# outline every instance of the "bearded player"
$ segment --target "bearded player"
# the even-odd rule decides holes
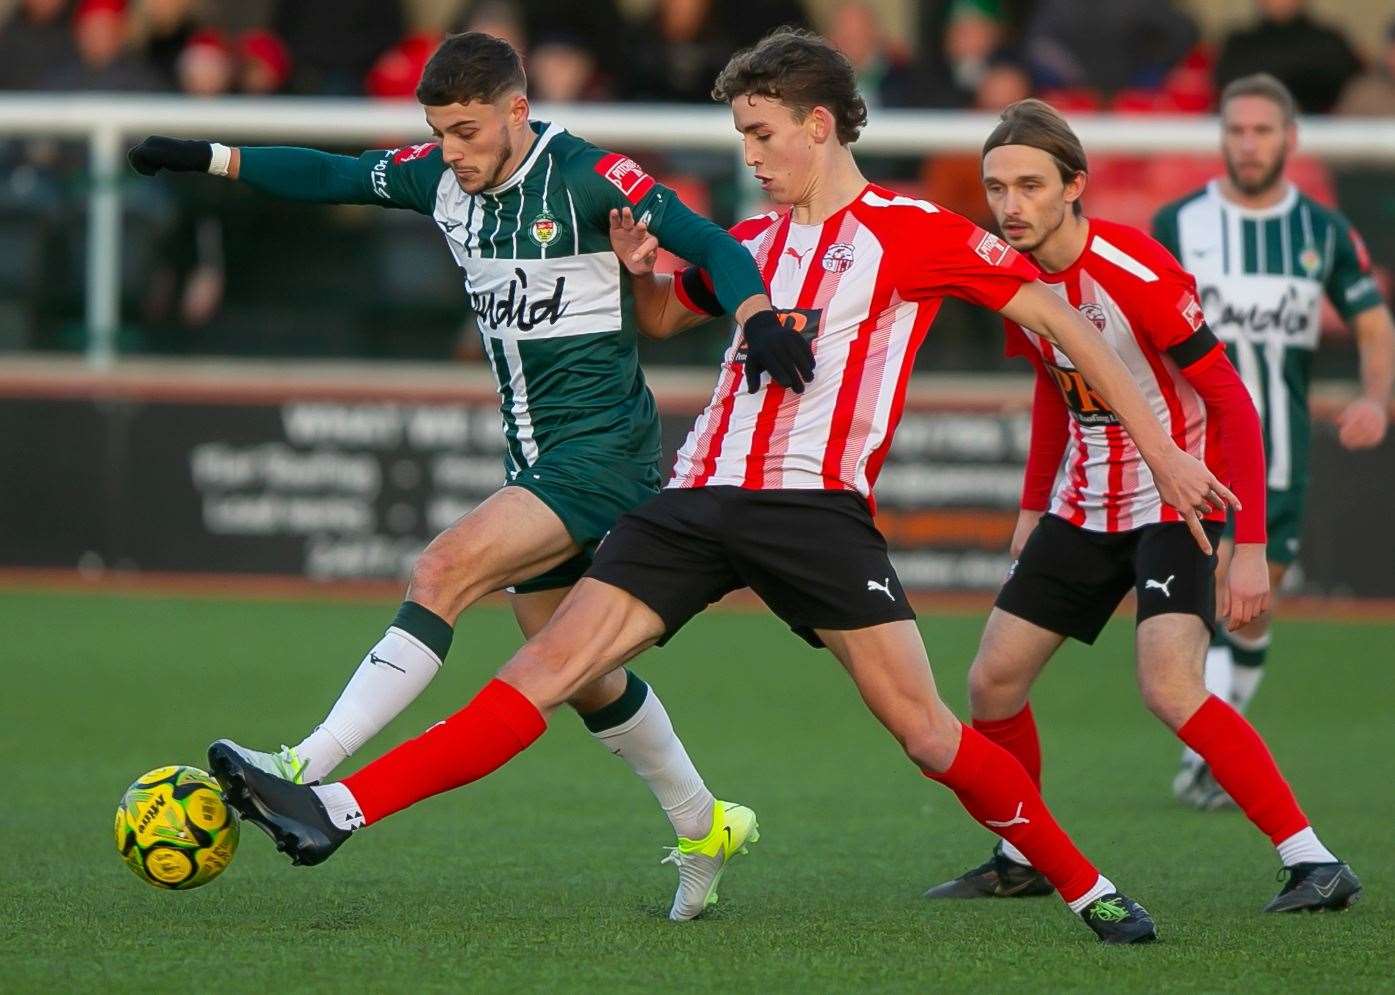
[[[1353,331],[1360,357],[1362,393],[1338,416],[1339,442],[1350,451],[1377,446],[1384,438],[1395,367],[1395,327],[1374,281],[1366,248],[1348,219],[1299,192],[1285,176],[1286,159],[1296,146],[1295,103],[1285,86],[1271,75],[1261,74],[1234,80],[1221,97],[1222,151],[1227,174],[1160,210],[1154,221],[1154,235],[1196,276],[1208,324],[1223,342],[1261,414],[1267,459],[1268,569],[1275,590],[1299,554],[1307,479],[1311,418],[1308,400],[1312,362],[1319,343],[1321,299],[1325,295]],[[1271,638],[1269,612],[1232,632],[1218,627],[1205,668],[1208,688],[1243,712],[1247,709],[1262,676]],[[1173,787],[1178,800],[1201,809],[1213,809],[1232,802],[1201,758],[1188,749]],[[1231,561],[1232,539],[1222,539],[1220,565],[1221,582]]]
[[[658,491],[660,442],[657,408],[638,365],[631,280],[609,247],[609,212],[622,206],[640,213],[669,249],[710,269],[721,301],[743,324],[757,354],[763,334],[779,327],[751,256],[720,228],[694,214],[629,159],[597,148],[553,124],[530,120],[525,75],[518,55],[506,42],[479,32],[448,37],[426,65],[417,93],[436,142],[343,157],[301,148],[230,148],[221,144],[151,137],[129,153],[134,168],[150,176],[161,169],[213,173],[289,200],[377,205],[415,210],[435,221],[461,270],[500,396],[505,437],[507,484],[434,539],[414,565],[406,598],[381,640],[371,647],[323,722],[295,746],[267,754],[224,741],[248,763],[298,783],[322,780],[417,697],[444,663],[460,613],[488,592],[511,587],[513,608],[525,636],[535,635],[588,565],[595,546],[621,515]],[[727,856],[728,828],[755,839],[752,812],[714,799],[683,748],[659,699],[638,676],[617,671],[568,695],[590,731],[648,783],[677,833],[680,883],[670,915],[683,920],[700,913]]]
[[[1258,732],[1228,703],[1206,691],[1202,666],[1216,616],[1215,554],[1199,548],[1157,489],[1153,474],[1091,379],[1059,346],[1008,321],[1008,352],[1029,358],[1036,370],[1030,453],[1012,548],[1015,563],[990,615],[968,679],[974,728],[1015,755],[1039,786],[1042,759],[1028,697],[1033,683],[1068,637],[1091,645],[1128,591],[1137,593],[1136,674],[1147,708],[1204,760],[1247,816],[1275,845],[1289,880],[1265,911],[1347,907],[1362,889],[1354,873],[1320,842]],[[1220,593],[1221,616],[1232,631],[1250,623],[1268,605],[1269,587],[1265,558],[1264,465],[1259,423],[1248,393],[1205,320],[1193,280],[1159,244],[1137,229],[1082,215],[1087,165],[1083,148],[1065,120],[1049,105],[1030,98],[1008,107],[984,147],[982,170],[988,202],[1008,242],[1032,258],[1058,297],[1091,320],[1099,336],[1127,366],[1176,443],[1211,466],[1238,495],[1233,562]],[[1052,885],[1009,840],[999,845],[987,863],[926,892],[932,898],[1008,897],[1050,893]],[[1220,507],[1205,516],[1207,537],[1218,542],[1226,514]]]
[[[759,354],[748,330],[734,334],[711,401],[679,453],[674,475],[664,492],[620,520],[555,616],[464,709],[339,783],[306,788],[267,775],[217,743],[209,757],[234,806],[266,827],[298,863],[319,863],[360,829],[429,796],[483,778],[533,743],[546,729],[547,716],[575,692],[652,645],[663,643],[696,614],[731,590],[749,586],[810,645],[828,648],[847,670],[865,702],[923,773],[951,788],[972,816],[1032,855],[1068,902],[1106,942],[1133,942],[1154,938],[1152,918],[1095,870],[1056,824],[1026,772],[1007,752],[956,719],[938,696],[913,614],[871,516],[870,495],[899,418],[915,353],[944,295],[957,295],[1038,330],[1074,359],[1133,434],[1165,493],[1206,538],[1197,516],[1235,499],[1205,468],[1164,433],[1126,369],[1089,324],[1035,279],[1035,270],[1007,245],[957,215],[866,182],[849,148],[867,117],[851,64],[817,36],[785,30],[734,57],[717,80],[713,96],[730,105],[748,162],[767,195],[790,210],[748,220],[732,229],[758,265],[788,324]],[[701,269],[673,280],[645,277],[645,326],[662,335],[726,309]]]

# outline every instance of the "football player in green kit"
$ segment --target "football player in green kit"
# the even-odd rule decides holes
[[[530,120],[523,64],[508,43],[479,32],[448,37],[425,68],[417,93],[435,141],[351,157],[298,148],[236,147],[153,136],[130,151],[130,162],[143,175],[165,170],[210,173],[298,202],[371,204],[414,210],[434,220],[459,266],[499,391],[507,451],[504,486],[432,541],[415,564],[405,600],[384,635],[369,651],[325,719],[296,745],[272,754],[228,744],[255,766],[301,784],[323,779],[417,697],[443,665],[460,612],[487,593],[508,588],[525,637],[541,629],[617,518],[660,490],[660,433],[656,405],[638,364],[631,277],[610,248],[610,226],[623,208],[644,219],[666,248],[709,271],[722,304],[741,322],[756,361],[782,384],[800,391],[813,372],[812,352],[802,338],[779,324],[752,256],[722,229],[693,213],[630,159],[595,147],[553,123]],[[715,799],[687,755],[656,695],[634,674],[620,670],[583,689],[571,702],[593,734],[648,783],[680,838],[670,859],[679,865],[680,883],[670,916],[689,920],[711,902],[724,863],[757,835],[753,812]]]
[[[1352,330],[1360,353],[1361,393],[1338,417],[1341,445],[1354,450],[1377,446],[1385,436],[1395,363],[1395,328],[1371,272],[1370,260],[1362,240],[1346,218],[1301,193],[1285,176],[1285,162],[1296,141],[1294,100],[1282,83],[1270,75],[1258,74],[1233,81],[1221,95],[1222,149],[1227,175],[1164,207],[1154,219],[1154,234],[1196,278],[1207,322],[1221,340],[1256,403],[1263,425],[1267,466],[1268,558],[1273,592],[1299,553],[1308,467],[1310,374],[1320,335],[1320,305],[1325,295]],[[1271,640],[1268,613],[1233,633],[1218,625],[1207,661],[1208,689],[1244,711],[1255,693]],[[1199,758],[1188,750],[1173,786],[1181,802],[1202,809],[1215,809],[1230,802]],[[1225,571],[1233,545],[1223,541],[1219,569]]]

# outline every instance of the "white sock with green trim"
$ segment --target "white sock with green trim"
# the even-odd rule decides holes
[[[667,712],[656,693],[632,673],[626,694],[644,692],[643,701],[628,719],[607,728],[593,729],[593,716],[583,716],[596,739],[612,753],[624,760],[652,791],[677,834],[692,839],[704,839],[711,831],[715,800],[675,732]]]

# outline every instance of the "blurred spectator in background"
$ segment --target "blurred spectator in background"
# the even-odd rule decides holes
[[[389,49],[378,58],[368,73],[365,82],[365,90],[368,95],[380,99],[414,100],[416,87],[427,62],[439,44],[440,37],[433,33],[419,33],[406,38]]]
[[[478,31],[506,40],[517,52],[526,53],[528,48],[528,35],[524,20],[516,4],[507,0],[482,0],[471,5],[466,16],[457,27],[457,32]]]
[[[227,95],[233,88],[236,67],[232,50],[226,39],[216,31],[202,30],[192,35],[175,63],[176,78],[181,92],[190,96],[205,97]]]
[[[577,37],[563,32],[541,34],[528,55],[527,68],[530,99],[542,102],[572,103],[608,99],[611,95],[599,73],[597,60],[592,51]]]
[[[33,90],[51,67],[76,62],[76,56],[71,27],[67,16],[68,0],[24,0],[0,28],[0,90]]]
[[[1362,64],[1346,37],[1339,30],[1314,21],[1307,12],[1305,0],[1255,0],[1260,20],[1255,26],[1235,31],[1224,40],[1216,69],[1216,84],[1220,89],[1236,78],[1266,71],[1278,78],[1290,89],[1302,113],[1326,113],[1332,110],[1347,83],[1361,72]]]
[[[918,105],[948,109],[972,108],[977,102],[976,95],[995,58],[1001,55],[1007,35],[1005,18],[999,0],[953,0],[946,10],[942,32],[927,37],[938,49],[924,54],[918,87]]]
[[[931,154],[923,161],[920,174],[925,197],[969,218],[982,227],[991,229],[995,223],[984,196],[981,175],[981,158],[977,152]],[[972,109],[996,114],[1007,106],[1032,94],[1030,75],[1025,65],[1012,53],[1000,50],[987,60],[973,95]]]
[[[916,83],[904,52],[890,43],[876,7],[868,0],[841,0],[831,11],[824,34],[833,45],[847,57],[856,72],[860,91],[869,106],[908,107],[918,105],[919,99]]]
[[[290,77],[291,65],[289,52],[284,43],[274,34],[266,30],[255,29],[244,32],[239,38],[237,45],[238,62],[237,77],[237,89],[243,94],[264,96],[277,93],[284,87]]]
[[[1385,30],[1382,48],[1376,63],[1370,70],[1355,78],[1347,85],[1334,112],[1344,115],[1376,117],[1395,116],[1395,20]]]
[[[169,88],[168,81],[138,55],[125,51],[128,35],[124,0],[81,0],[74,13],[73,30],[78,59],[55,63],[41,79],[40,88],[58,91],[95,91],[102,92],[161,91]]]
[[[546,38],[566,39],[571,46],[581,49],[592,61],[592,77],[589,83],[609,86],[625,69],[627,56],[623,49],[626,23],[614,0],[521,0],[524,30],[535,47]]]
[[[227,209],[228,191],[219,185],[162,184],[170,202],[162,212],[149,211],[156,247],[141,303],[146,322],[188,328],[202,327],[215,316],[223,301],[225,286],[223,212]],[[176,60],[175,69],[180,91],[192,97],[216,97],[230,93],[236,80],[237,65],[232,47],[222,34],[211,30],[195,31]]]
[[[989,58],[978,76],[973,98],[973,109],[997,114],[1009,105],[1032,95],[1032,80],[1027,66],[1012,52],[1000,51]]]
[[[638,26],[625,50],[628,65],[621,81],[627,96],[638,100],[710,103],[712,85],[716,76],[739,45],[734,33],[727,31],[716,16],[713,0],[657,0],[649,16]]]
[[[171,87],[177,85],[177,64],[190,40],[200,28],[194,9],[194,0],[145,0],[131,10],[130,25],[132,46],[143,51],[146,61],[162,75]]]
[[[715,0],[713,15],[721,24],[725,32],[733,37],[738,48],[752,45],[774,29],[783,26],[809,28],[814,27],[804,3],[800,0]]]
[[[1200,36],[1194,20],[1166,0],[1039,0],[1025,30],[1025,51],[1039,89],[1089,88],[1109,95],[1127,88],[1153,89],[1161,86],[1168,72],[1192,50]]]
[[[201,26],[216,28],[229,37],[236,37],[248,31],[265,29],[273,22],[276,9],[280,0],[195,0],[195,5],[200,15],[199,22]]]
[[[290,89],[298,94],[357,95],[365,92],[365,77],[378,58],[401,39],[404,33],[402,13],[399,0],[282,0],[277,9],[274,28],[291,52],[293,68]]]

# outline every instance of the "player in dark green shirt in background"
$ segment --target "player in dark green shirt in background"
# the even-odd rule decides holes
[[[1233,81],[1221,96],[1222,152],[1228,175],[1162,208],[1153,221],[1154,234],[1196,278],[1205,315],[1250,391],[1263,422],[1267,469],[1268,560],[1273,593],[1299,554],[1308,471],[1310,416],[1308,398],[1313,358],[1320,342],[1320,304],[1325,295],[1352,330],[1360,353],[1362,392],[1338,417],[1340,441],[1348,450],[1375,447],[1385,437],[1395,364],[1395,326],[1373,278],[1366,247],[1346,218],[1299,192],[1284,175],[1285,158],[1296,142],[1293,99],[1279,79],[1260,74]],[[1233,633],[1218,625],[1207,661],[1207,688],[1245,711],[1260,680],[1271,638],[1268,613]],[[1178,800],[1203,810],[1230,803],[1199,757],[1188,751],[1173,785]],[[1224,540],[1220,552],[1221,573],[1228,563],[1231,545]]]
[[[658,411],[638,364],[631,278],[609,246],[610,218],[629,208],[672,252],[708,270],[724,307],[742,323],[754,361],[784,385],[800,391],[812,374],[812,353],[803,338],[779,325],[751,255],[716,225],[696,215],[630,159],[598,148],[552,124],[530,120],[524,71],[517,54],[505,41],[470,32],[446,39],[425,68],[417,93],[436,141],[350,157],[297,148],[230,148],[220,144],[151,137],[130,152],[131,165],[147,176],[163,169],[214,173],[284,198],[311,202],[371,204],[415,210],[434,220],[459,265],[499,392],[507,450],[504,486],[431,542],[414,566],[406,599],[383,638],[369,651],[325,720],[297,745],[271,754],[229,744],[257,767],[299,783],[323,779],[423,691],[445,659],[459,613],[488,592],[512,588],[514,609],[525,637],[539,630],[589,563],[590,554],[618,517],[657,492],[661,483]],[[755,826],[748,813],[714,799],[678,740],[660,701],[637,676],[619,672],[583,690],[572,703],[594,735],[647,781],[679,836],[680,886],[670,915],[690,919],[707,905],[726,859],[741,848],[720,842],[730,825]],[[708,858],[685,869],[685,854],[702,851]]]

